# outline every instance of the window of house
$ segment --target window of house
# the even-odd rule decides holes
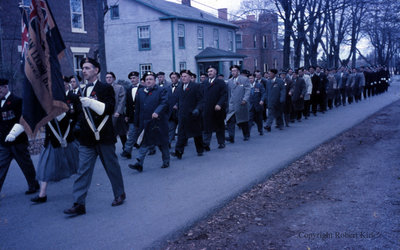
[[[214,29],[213,32],[213,42],[214,48],[219,48],[219,31],[218,29]]]
[[[84,20],[83,9],[82,0],[70,0],[71,20],[72,33],[73,32],[84,32]]]
[[[180,72],[181,71],[185,69],[187,69],[186,66],[186,62],[180,62],[179,65]]]
[[[276,34],[273,34],[272,37],[272,43],[273,49],[276,49],[277,47],[277,39]]]
[[[150,63],[146,64],[140,64],[139,67],[140,74],[141,78],[146,72],[152,71],[152,64]]]
[[[183,24],[179,24],[178,27],[178,41],[179,47],[180,49],[184,49],[185,47],[185,26]]]
[[[263,71],[266,72],[268,71],[268,65],[264,63]]]
[[[256,70],[258,65],[258,61],[257,58],[254,58],[254,69]]]
[[[138,44],[139,50],[150,50],[151,48],[150,31],[150,26],[142,26],[138,27]]]
[[[278,63],[276,58],[274,58],[274,68],[277,69],[278,69]]]
[[[267,48],[267,36],[265,35],[263,35],[263,48]]]
[[[198,26],[197,29],[197,45],[198,49],[203,49],[204,47],[204,40],[203,31],[203,27]]]
[[[82,73],[82,70],[80,66],[80,62],[85,58],[86,58],[86,54],[84,53],[74,53],[73,56],[73,60],[74,72],[78,75],[82,76],[81,71]]]
[[[114,6],[110,6],[110,13],[111,19],[118,19],[120,18],[119,11],[119,5],[112,5]]]
[[[257,46],[257,37],[255,33],[253,36],[253,47],[256,48]]]
[[[232,31],[228,31],[228,43],[229,41],[228,47],[229,45],[228,49],[229,51],[233,51],[233,33]]]
[[[236,49],[242,49],[242,34],[236,34]]]

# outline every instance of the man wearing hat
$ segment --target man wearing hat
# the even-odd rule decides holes
[[[217,70],[215,66],[210,66],[207,71],[208,78],[203,84],[204,93],[203,96],[204,99],[203,120],[204,129],[203,136],[204,149],[209,152],[210,148],[210,144],[213,131],[216,132],[217,141],[218,141],[219,146],[217,147],[221,149],[225,148],[225,125],[224,120],[226,116],[226,111],[228,99],[228,92],[226,83],[222,80],[217,78]]]
[[[112,116],[114,112],[115,98],[113,87],[98,80],[97,76],[100,71],[100,65],[95,59],[87,58],[81,61],[81,67],[84,78],[87,82],[83,92],[83,97],[80,97],[82,107],[79,111],[79,115],[77,128],[78,139],[80,143],[79,152],[79,167],[76,179],[73,186],[74,205],[71,208],[64,210],[64,214],[77,215],[86,214],[85,203],[87,194],[91,181],[97,157],[99,156],[111,183],[114,195],[114,199],[111,205],[116,206],[121,205],[125,199],[125,194],[122,176],[120,166],[115,151],[116,138],[112,123]]]
[[[26,179],[29,188],[24,194],[32,194],[39,190],[39,185],[36,179],[36,172],[28,151],[28,145],[29,147],[28,138],[23,127],[19,122],[22,112],[22,99],[19,98],[11,93],[8,88],[8,79],[0,79],[0,110],[1,114],[0,119],[0,193],[12,159],[15,159],[22,171]]]
[[[161,151],[163,163],[161,168],[168,168],[170,159],[168,146],[169,142],[168,137],[168,117],[169,113],[168,94],[167,89],[156,84],[156,75],[152,72],[147,72],[144,76],[144,88],[139,88],[136,98],[134,124],[138,131],[139,135],[138,144],[140,144],[139,153],[135,164],[129,164],[129,167],[138,171],[139,172],[143,172],[143,165],[145,157],[151,147],[157,145]]]
[[[160,87],[170,87],[171,85],[171,83],[166,80],[165,77],[165,73],[161,71],[157,73],[157,78],[158,82],[157,82]]]
[[[135,145],[138,137],[138,134],[135,128],[134,123],[134,115],[136,98],[138,89],[142,87],[139,83],[139,72],[133,71],[128,74],[128,77],[133,85],[127,90],[126,99],[126,121],[128,122],[129,126],[127,137],[127,141],[125,145],[124,149],[120,156],[131,159],[131,155],[133,147],[139,145]]]
[[[186,145],[189,138],[193,136],[198,156],[202,156],[204,152],[202,134],[202,123],[201,114],[203,107],[203,89],[201,85],[192,81],[191,80],[191,72],[188,70],[181,70],[181,84],[178,88],[177,93],[178,119],[179,119],[178,128],[178,139],[175,147],[175,151],[172,155],[178,157],[176,158],[181,159],[184,152],[185,143]]]
[[[251,88],[250,83],[248,78],[242,74],[240,76],[240,68],[237,64],[230,67],[232,77],[228,81],[228,86],[230,94],[229,97],[229,109],[226,120],[229,136],[227,140],[234,144],[235,134],[235,127],[236,123],[242,130],[243,136],[244,141],[248,141],[250,136],[249,125],[249,103]]]

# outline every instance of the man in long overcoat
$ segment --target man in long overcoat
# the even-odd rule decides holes
[[[228,92],[226,83],[222,80],[217,78],[217,69],[211,65],[207,70],[208,78],[203,84],[204,93],[203,98],[204,98],[203,121],[203,132],[204,130],[203,137],[204,147],[206,151],[210,151],[210,144],[213,131],[216,132],[216,135],[219,146],[217,147],[221,149],[225,147],[225,125],[224,121],[226,116],[226,111],[228,99]]]
[[[107,72],[106,75],[106,82],[112,86],[114,90],[115,96],[115,108],[114,113],[112,117],[112,121],[115,133],[115,134],[119,136],[122,144],[123,148],[124,149],[127,138],[126,134],[128,129],[127,124],[125,120],[125,114],[126,96],[126,92],[124,87],[116,82],[116,77],[114,73],[112,72]]]
[[[277,77],[277,73],[278,73],[276,69],[271,69],[269,72],[269,78],[267,82],[266,94],[268,110],[268,115],[266,124],[265,128],[269,133],[271,130],[271,126],[274,119],[276,119],[276,124],[279,129],[283,129],[282,108],[285,102],[286,90],[284,85],[283,80]]]
[[[168,117],[169,113],[168,94],[167,89],[156,84],[156,74],[152,72],[147,72],[144,76],[145,83],[144,84],[145,88],[139,88],[136,98],[134,124],[137,128],[139,134],[138,143],[140,146],[136,164],[129,164],[129,167],[138,171],[143,172],[143,165],[145,157],[151,147],[157,144],[162,154],[162,159],[163,163],[162,168],[168,168],[170,159],[168,146],[169,142],[168,133]]]
[[[202,156],[204,152],[202,134],[202,122],[201,113],[203,109],[203,87],[198,83],[191,81],[191,73],[188,69],[181,72],[181,85],[179,85],[177,92],[178,120],[178,137],[173,156],[175,156],[179,159],[181,159],[184,152],[184,148],[188,138],[193,137],[198,155]]]
[[[240,66],[234,65],[230,68],[232,76],[228,81],[229,100],[229,104],[228,113],[226,118],[227,124],[227,128],[229,136],[227,139],[232,143],[234,143],[235,135],[235,127],[236,123],[242,130],[243,138],[245,141],[249,140],[250,134],[248,123],[249,119],[249,102],[251,86],[247,77],[243,75],[239,75],[240,71]]]
[[[253,125],[253,123],[257,123],[257,128],[260,135],[263,135],[263,111],[265,100],[265,89],[262,83],[257,82],[255,81],[256,77],[255,74],[253,74],[249,76],[249,82],[251,86],[250,96],[249,101],[250,106],[249,121],[249,128],[250,132]]]
[[[292,88],[289,92],[290,97],[291,95],[293,109],[296,115],[296,117],[297,121],[301,121],[302,113],[304,109],[304,98],[307,92],[306,83],[302,76],[303,76],[303,72],[302,69],[298,69],[293,72],[292,77],[293,83]]]

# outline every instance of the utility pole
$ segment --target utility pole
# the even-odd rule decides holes
[[[103,2],[107,7],[107,1],[105,0],[96,0],[97,2],[98,16],[98,50],[99,62],[101,67],[100,78],[101,81],[105,82],[105,78],[107,70],[106,58],[105,43],[104,22],[104,11]]]

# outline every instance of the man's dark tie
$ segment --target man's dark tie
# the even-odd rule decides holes
[[[86,87],[90,87],[95,85],[92,83],[88,83],[87,82]]]

